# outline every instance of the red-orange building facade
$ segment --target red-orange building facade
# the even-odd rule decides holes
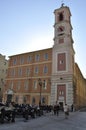
[[[37,103],[38,105],[40,98],[40,90],[39,79],[41,80],[42,84],[41,93],[41,97],[44,103],[48,103],[50,96],[50,81],[52,69],[51,70],[52,62],[52,48],[51,48],[43,50],[39,51],[38,51],[22,54],[11,56],[10,57],[8,71],[8,73],[6,81],[6,85],[5,92],[7,91],[11,90],[13,91],[13,95],[12,100],[19,103],[25,103],[23,102],[30,103]],[[6,102],[7,98],[7,94],[5,93],[5,97],[4,99]]]

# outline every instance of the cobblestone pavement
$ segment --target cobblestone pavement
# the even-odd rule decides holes
[[[16,122],[14,123],[10,123],[0,124],[0,130],[86,130],[86,112],[74,112],[70,113],[69,118],[67,119],[65,119],[64,113],[60,112],[62,113],[59,113],[59,116],[53,115],[50,113],[47,114],[40,117],[38,117],[34,119],[29,119],[26,123],[23,118],[16,118]]]

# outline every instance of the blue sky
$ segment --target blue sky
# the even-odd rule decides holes
[[[0,52],[2,55],[6,55],[6,57],[17,54],[33,51],[41,49],[49,48],[53,46],[54,42],[53,43],[54,33],[54,27],[53,29],[54,21],[54,15],[53,13],[55,9],[60,7],[61,5],[61,1],[63,0],[0,0]],[[64,0],[65,5],[69,7],[72,15],[71,19],[71,23],[73,28],[73,32],[72,33],[74,42],[75,56],[75,60],[78,64],[84,77],[86,77],[86,61],[85,59],[86,55],[85,50],[86,52],[86,40],[85,35],[86,37],[86,30],[85,32],[86,26],[86,4],[86,0]]]

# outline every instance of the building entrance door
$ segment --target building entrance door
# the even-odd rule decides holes
[[[63,112],[63,102],[59,102],[60,108]]]
[[[12,94],[8,94],[7,97],[7,101],[9,104],[12,100]]]

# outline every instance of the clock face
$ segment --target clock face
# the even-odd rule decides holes
[[[64,30],[64,26],[61,26],[58,28],[58,32],[63,32]]]
[[[64,33],[64,26],[60,26],[57,30],[58,32],[58,36],[65,34]]]

